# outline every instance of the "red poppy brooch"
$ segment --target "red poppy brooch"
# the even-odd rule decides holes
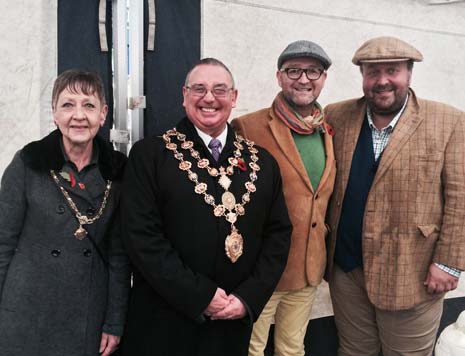
[[[334,136],[335,132],[334,134],[334,130],[331,125],[330,125],[326,123],[325,124],[325,128],[328,133],[330,136]]]
[[[238,158],[237,161],[237,166],[240,170],[245,171],[246,171],[247,167],[245,163],[242,159]]]

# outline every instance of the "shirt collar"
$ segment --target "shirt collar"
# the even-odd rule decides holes
[[[407,93],[407,96],[403,105],[401,109],[400,110],[391,121],[387,126],[377,131],[382,131],[389,128],[393,130],[395,126],[396,125],[405,109],[406,105],[408,101],[409,96]],[[371,112],[368,106],[367,107],[367,117],[369,125],[371,129],[376,129],[376,126],[374,125]]]
[[[211,151],[211,150],[208,146],[213,137],[205,133],[199,129],[194,125],[195,128],[199,136],[202,140],[207,148]],[[222,133],[216,137],[221,143],[220,153],[222,150],[225,146],[227,138],[228,129],[228,125],[226,125],[226,126]]]
[[[92,142],[92,152],[91,161],[90,159],[89,165],[93,165],[98,164],[99,153],[99,149],[98,145],[94,142]],[[59,140],[61,150],[64,158],[64,161],[74,165],[75,164],[71,161],[66,153],[63,142],[61,139],[60,142]]]

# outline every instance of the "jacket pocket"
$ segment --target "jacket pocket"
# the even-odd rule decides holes
[[[424,238],[427,238],[434,237],[437,239],[440,230],[438,226],[434,224],[429,224],[427,225],[419,225],[417,226],[421,233]]]
[[[443,154],[437,152],[427,155],[421,155],[416,158],[416,163],[418,171],[418,178],[420,182],[431,183],[436,183],[440,182],[441,177],[441,173],[443,165]]]

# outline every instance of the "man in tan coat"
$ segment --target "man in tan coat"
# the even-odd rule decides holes
[[[328,274],[339,340],[339,355],[377,355],[382,351],[383,355],[431,355],[442,312],[444,293],[456,288],[460,270],[465,269],[465,113],[446,105],[417,98],[410,86],[413,64],[422,60],[422,54],[408,43],[392,37],[379,37],[367,41],[355,53],[352,62],[361,68],[364,97],[330,105],[324,111],[334,129],[335,155],[338,167],[336,181],[328,212],[328,221],[331,231],[328,250]]]
[[[325,237],[327,233],[325,218],[328,201],[332,191],[335,177],[335,165],[332,142],[332,130],[325,122],[317,99],[323,87],[331,61],[323,49],[318,45],[309,41],[298,41],[290,44],[279,57],[278,62],[277,80],[282,90],[277,96],[271,107],[240,117],[232,122],[232,126],[243,135],[269,151],[279,163],[283,181],[283,190],[293,228],[290,251],[286,268],[275,291],[258,320],[254,325],[249,351],[249,356],[263,355],[271,323],[275,320],[274,343],[276,356],[304,356],[304,339],[317,286],[321,282],[326,263]]]

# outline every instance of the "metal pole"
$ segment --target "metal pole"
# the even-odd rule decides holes
[[[142,109],[145,108],[145,100],[143,82],[143,69],[144,65],[143,58],[144,44],[143,39],[144,35],[143,26],[144,21],[143,12],[144,8],[143,1],[139,0],[129,0],[130,9],[129,14],[129,36],[130,40],[129,69],[129,90],[130,96],[129,100],[130,116],[131,121],[130,128],[131,133],[130,146],[142,138],[143,138],[143,113]]]
[[[127,155],[127,145],[128,141],[125,137],[125,132],[127,135],[127,95],[128,65],[127,21],[127,11],[126,0],[113,0],[112,12],[113,36],[113,55],[114,65],[113,69],[114,105],[114,122],[115,130],[111,130],[111,140],[116,144],[116,148]]]

